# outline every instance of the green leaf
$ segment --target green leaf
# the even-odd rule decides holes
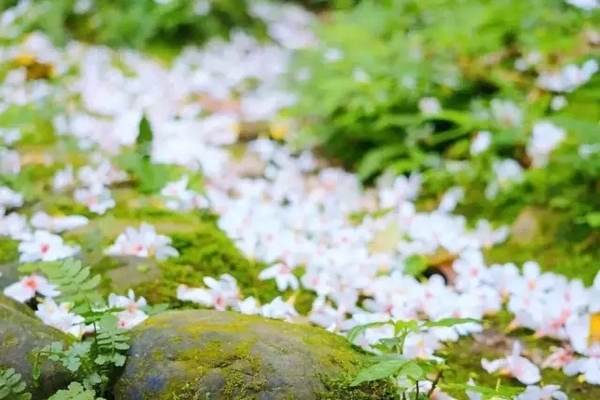
[[[139,124],[138,135],[136,139],[136,152],[140,157],[141,161],[145,164],[151,163],[151,157],[152,145],[154,137],[150,122],[144,114],[141,119]]]
[[[361,383],[379,380],[391,377],[398,373],[398,372],[407,361],[401,360],[391,360],[387,361],[380,362],[360,371],[355,378],[351,384],[351,386],[356,386],[361,384]]]
[[[400,354],[394,353],[390,353],[392,354],[386,354],[371,356],[368,357],[367,360],[373,362],[373,363],[377,362],[392,361],[400,360],[406,362],[410,361],[409,360],[408,358]]]
[[[39,271],[47,277],[50,282],[58,286],[60,294],[56,300],[60,302],[69,302],[73,303],[72,312],[79,314],[85,314],[91,310],[91,307],[105,302],[96,289],[102,279],[98,274],[90,278],[90,267],[86,266],[84,267],[80,260],[76,260],[72,258],[70,258],[57,262],[43,262],[26,265],[21,269],[31,272]]]
[[[89,389],[85,389],[79,382],[73,382],[68,386],[67,390],[59,390],[52,396],[47,400],[100,400],[96,395],[95,391]]]
[[[360,179],[364,181],[377,173],[382,171],[389,162],[398,157],[406,153],[407,149],[406,144],[394,144],[391,145],[380,147],[370,151],[362,158],[357,168],[357,174]]]
[[[356,326],[352,328],[346,333],[346,337],[349,342],[353,343],[359,335],[368,329],[373,328],[384,326],[389,324],[391,322],[387,321],[389,322],[375,322]]]
[[[409,257],[404,261],[404,266],[403,273],[407,275],[414,276],[419,276],[428,268],[428,264],[426,259],[419,255],[413,255]]]
[[[423,327],[450,327],[454,326],[469,323],[473,323],[480,324],[483,322],[480,320],[469,318],[445,318],[435,321],[427,321],[422,324]]]
[[[412,380],[417,381],[426,379],[425,372],[417,363],[416,361],[411,361],[404,363],[401,368],[399,374],[407,377]]]
[[[591,227],[592,228],[600,228],[600,212],[591,212],[579,218],[577,222],[584,223]]]
[[[0,399],[13,400],[27,400],[31,399],[31,393],[24,393],[27,384],[22,379],[21,374],[18,374],[14,368],[8,368],[0,367]]]
[[[398,332],[406,331],[407,332],[419,332],[421,327],[419,321],[415,320],[399,320],[394,323],[395,331]]]
[[[151,305],[147,305],[143,307],[140,308],[143,312],[150,316],[155,315],[161,313],[170,309],[170,304],[166,303],[159,303],[161,304]]]

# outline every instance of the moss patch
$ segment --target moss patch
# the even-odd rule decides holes
[[[0,264],[4,264],[16,261],[19,257],[18,246],[18,242],[10,238],[4,236],[0,236]]]
[[[445,352],[450,369],[444,374],[444,381],[454,383],[466,383],[471,376],[477,385],[482,386],[493,387],[497,384],[498,376],[486,373],[482,368],[480,361],[482,357],[490,360],[505,357],[509,350],[501,347],[485,346],[480,345],[472,338],[464,338],[457,343],[449,346]],[[584,400],[600,398],[600,387],[587,384],[579,383],[576,377],[567,377],[561,370],[543,369],[541,384],[555,384],[560,385],[563,391],[568,395],[570,400]],[[522,336],[518,338],[523,342],[526,349],[534,352],[536,348],[542,347],[547,348],[547,341],[533,341]],[[513,379],[502,379],[503,385],[507,386],[524,387],[521,383]],[[465,393],[449,393],[459,397]]]
[[[193,399],[210,391],[216,398],[247,400],[267,397],[281,399],[338,399],[352,395],[351,399],[392,399],[385,396],[389,389],[385,383],[367,384],[354,389],[349,386],[349,380],[365,362],[364,355],[352,349],[344,338],[318,328],[229,312],[191,310],[170,312],[152,317],[132,331],[131,357],[122,376],[117,382],[115,389],[116,396],[131,395],[135,393],[148,393],[148,386],[154,385],[153,396],[160,398],[180,398]]]
[[[366,383],[356,386],[350,386],[355,376],[348,373],[343,373],[338,377],[333,379],[324,376],[322,381],[326,389],[317,395],[318,400],[338,400],[342,399],[347,400],[398,400],[398,395],[395,389],[388,383],[384,381],[378,381],[370,383]]]

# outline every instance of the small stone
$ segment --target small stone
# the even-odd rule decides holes
[[[216,400],[237,399],[280,400],[313,400],[328,392],[323,379],[334,379],[344,372],[355,373],[357,364],[363,355],[352,350],[344,338],[319,328],[235,313],[210,310],[187,310],[166,312],[152,317],[131,331],[132,338],[129,356],[122,374],[115,383],[113,394],[115,400],[160,399],[206,399]]]
[[[32,375],[32,363],[29,356],[34,349],[41,348],[54,342],[68,343],[68,337],[60,331],[41,322],[28,307],[0,294],[0,368],[14,368],[18,374],[22,374],[22,379],[27,385],[26,391],[32,393],[32,399],[46,399],[60,389],[64,389],[73,380],[64,367],[50,361],[44,362],[41,366],[40,386],[35,387]]]

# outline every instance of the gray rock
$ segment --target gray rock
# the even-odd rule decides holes
[[[20,264],[17,260],[16,262],[6,263],[0,265],[0,293],[5,288],[13,283],[18,281],[21,274],[17,271]]]
[[[117,292],[123,292],[130,288],[145,282],[153,281],[160,278],[162,273],[156,261],[147,258],[132,256],[113,256],[106,257],[97,264],[103,266],[109,265],[113,267],[109,268],[103,268],[105,277],[110,279],[110,285],[111,289]]]
[[[344,372],[353,373],[362,356],[350,348],[344,338],[319,328],[228,312],[205,310],[170,311],[152,317],[131,331],[132,337],[130,354],[122,374],[116,381],[113,392],[115,400],[164,399],[230,400],[234,399],[281,400],[310,400],[319,398],[336,399],[345,398],[343,394],[333,395],[329,392],[328,379],[336,379]],[[370,399],[392,398],[369,392],[369,396],[353,398]]]
[[[41,371],[40,386],[34,388],[32,374],[32,363],[28,355],[36,348],[40,348],[54,342],[68,343],[68,337],[60,331],[41,322],[28,307],[0,294],[0,367],[7,368],[14,368],[22,377],[27,384],[27,391],[33,394],[33,399],[46,399],[58,390],[66,387],[70,383],[71,378],[66,370],[60,366],[49,361],[42,364]]]

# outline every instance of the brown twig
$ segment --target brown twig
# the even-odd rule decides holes
[[[442,377],[443,373],[443,371],[439,371],[434,380],[432,383],[431,387],[427,394],[427,397],[430,398],[432,397],[433,393]]]

